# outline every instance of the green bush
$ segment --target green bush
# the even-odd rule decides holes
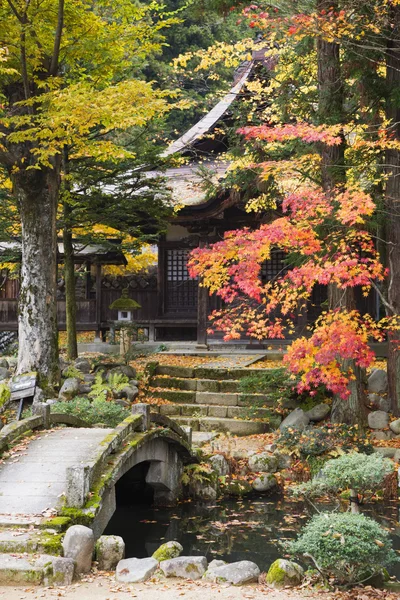
[[[277,445],[303,457],[318,456],[332,449],[335,445],[336,441],[329,430],[323,427],[313,427],[306,431],[293,428],[285,428],[281,431],[276,443]]]
[[[93,425],[98,423],[102,423],[110,427],[115,427],[129,415],[130,411],[126,408],[119,405],[114,402],[99,398],[95,399],[91,402],[88,398],[81,398],[77,397],[70,401],[62,402],[58,402],[52,405],[52,412],[56,412],[73,415],[82,419],[89,424]]]
[[[313,517],[296,540],[288,544],[291,554],[310,557],[325,579],[334,579],[334,583],[338,585],[352,585],[361,582],[378,573],[385,567],[391,565],[399,560],[392,548],[391,541],[387,532],[371,518],[358,514],[344,513],[340,514],[324,513]]]
[[[361,495],[361,501],[367,493],[372,494],[381,488],[387,475],[393,472],[394,467],[392,461],[377,453],[370,455],[361,454],[354,452],[352,453],[343,455],[338,458],[329,460],[323,465],[317,477],[306,483],[301,484],[292,489],[292,493],[296,496],[302,495],[307,498],[318,497],[325,495],[329,495],[337,497],[342,492],[348,490],[353,490],[357,495]]]

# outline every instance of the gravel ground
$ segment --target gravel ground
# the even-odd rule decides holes
[[[236,588],[232,586],[221,586],[205,582],[188,582],[181,580],[170,580],[166,582],[153,582],[128,586],[116,583],[113,577],[97,576],[65,588],[24,588],[0,587],[0,598],[7,600],[35,600],[61,598],[68,600],[131,600],[135,597],[139,600],[177,600],[181,598],[191,600],[292,600],[321,599],[328,600],[330,595],[323,593],[314,594],[304,589],[300,592],[287,590],[280,592],[273,591],[263,586],[253,585]]]

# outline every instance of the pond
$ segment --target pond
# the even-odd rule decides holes
[[[231,562],[242,560],[253,560],[262,570],[266,570],[274,560],[285,555],[285,551],[281,544],[294,537],[314,512],[310,506],[302,502],[283,501],[280,497],[262,496],[237,500],[231,499],[224,499],[212,505],[207,505],[196,502],[184,502],[173,508],[157,508],[144,504],[131,504],[119,505],[104,534],[120,535],[126,542],[126,557],[136,557],[141,558],[149,556],[165,541],[178,540],[184,548],[184,555],[205,555],[208,560],[221,559]],[[374,518],[390,531],[395,549],[400,551],[400,528],[397,503],[388,501],[363,507],[363,512]],[[390,571],[400,579],[400,563]]]

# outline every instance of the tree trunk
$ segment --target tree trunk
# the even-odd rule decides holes
[[[318,111],[319,124],[334,125],[343,123],[343,87],[340,60],[340,46],[334,42],[328,42],[318,37],[317,44],[318,78],[318,92],[319,96]],[[356,379],[349,384],[350,396],[346,401],[337,396],[334,397],[331,418],[333,422],[352,424],[364,424],[366,420],[366,413],[364,401],[363,372],[351,361],[346,361],[341,365],[343,370],[353,371]],[[339,145],[330,147],[323,144],[320,151],[321,157],[321,177],[323,190],[329,195],[338,186],[345,186],[346,181],[345,162],[344,154],[345,146],[343,138],[343,143]],[[328,288],[329,310],[337,309],[350,310],[355,306],[353,290],[342,290],[331,284]],[[317,0],[317,12],[332,10],[336,5],[328,0]]]
[[[67,358],[72,361],[78,357],[77,342],[76,313],[76,289],[74,256],[72,236],[72,232],[70,226],[70,206],[64,201],[63,211],[64,209],[64,225],[63,232],[64,254],[64,271],[65,289],[66,311],[67,350]]]
[[[395,314],[400,314],[400,152],[394,148],[386,152],[386,160],[388,177],[386,186],[385,205],[387,216],[386,222],[387,260],[389,269],[388,302],[393,308]],[[390,22],[393,26],[391,30],[387,53],[387,73],[386,77],[388,97],[386,108],[386,115],[391,127],[390,132],[400,141],[400,105],[398,98],[400,87],[400,6],[393,5],[391,9]],[[394,331],[388,338],[388,373],[389,395],[393,411],[396,415],[400,415],[400,332]]]
[[[39,377],[39,384],[43,389],[59,383],[58,343],[56,292],[57,239],[56,234],[56,215],[59,187],[59,169],[42,168],[41,170],[20,171],[13,176],[14,189],[20,210],[22,230],[22,249],[21,282],[19,301],[19,317],[18,321],[19,333],[18,374],[37,370]]]

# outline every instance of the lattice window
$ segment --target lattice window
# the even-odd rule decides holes
[[[183,249],[172,249],[167,251],[167,281],[186,281],[190,279],[189,274],[187,269],[187,265],[189,250]]]
[[[283,251],[276,249],[272,249],[270,259],[266,261],[262,264],[261,272],[261,276],[263,281],[269,281],[273,279],[284,272],[287,268],[284,262],[285,258],[285,254]]]
[[[165,304],[166,312],[177,312],[195,313],[197,308],[198,284],[196,280],[190,278],[187,267],[187,261],[190,250],[186,249],[168,249],[166,253],[166,289]]]

